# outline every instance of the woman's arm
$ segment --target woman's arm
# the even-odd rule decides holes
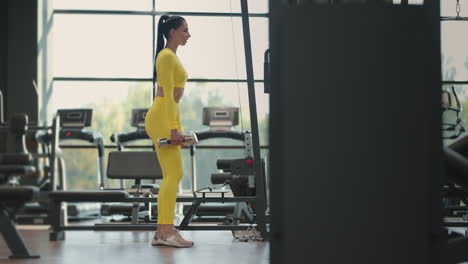
[[[178,109],[178,105],[174,98],[174,72],[176,61],[176,56],[170,53],[160,53],[156,61],[158,85],[163,87],[164,96],[168,98],[167,110],[169,122],[170,130],[178,129],[178,123],[177,119]]]

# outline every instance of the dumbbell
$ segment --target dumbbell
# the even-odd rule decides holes
[[[197,143],[198,141],[198,139],[195,133],[190,133],[188,134],[183,134],[184,138],[184,142],[183,140],[184,145],[188,146],[189,145],[193,145]],[[166,138],[162,138],[158,139],[158,147],[160,148],[165,146],[171,144],[171,140]]]

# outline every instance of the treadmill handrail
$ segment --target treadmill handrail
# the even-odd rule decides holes
[[[195,132],[199,141],[204,140],[216,138],[228,138],[241,141],[245,140],[244,136],[245,132],[235,130],[229,131],[217,131],[207,130],[203,131]],[[136,130],[138,131],[133,131],[121,133],[117,133],[110,136],[110,140],[116,144],[115,136],[119,137],[117,141],[121,144],[127,143],[127,142],[145,139],[150,139],[145,130]]]
[[[216,138],[228,138],[236,140],[242,141],[246,140],[244,136],[245,132],[235,130],[227,131],[217,131],[208,130],[204,131],[196,132],[195,133],[198,139],[198,141],[206,140]]]
[[[65,128],[61,128],[59,132],[59,137],[60,141],[69,140],[82,140],[90,142],[88,143],[97,144],[102,143],[102,136],[100,132],[84,129],[78,130]],[[71,132],[73,136],[73,137],[66,136],[67,132]]]
[[[116,134],[118,138],[118,142],[122,144],[122,143],[126,143],[132,141],[146,139],[150,139],[145,130],[139,130],[135,131],[121,133],[117,133],[110,136],[110,140],[115,143],[116,142],[115,137]]]

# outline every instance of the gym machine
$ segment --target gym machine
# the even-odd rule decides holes
[[[142,108],[132,109],[131,126],[136,128],[136,130],[122,133],[115,133],[111,135],[110,140],[116,144],[118,151],[124,151],[125,145],[131,142],[139,140],[148,139],[149,138],[145,130],[144,121],[145,123],[145,117],[148,109]]]
[[[157,212],[157,206],[149,203],[113,203],[115,204],[108,203],[101,206],[101,216],[121,215],[130,217],[132,224],[137,224],[138,221],[142,220],[147,223],[156,221]],[[114,133],[109,139],[116,144],[118,151],[124,151],[126,145],[139,140],[145,140],[149,139],[144,126],[145,117],[148,109],[132,109],[131,126],[136,128],[136,130],[122,133]],[[120,189],[124,189],[135,197],[143,196],[148,197],[154,196],[158,193],[159,185],[154,182],[157,179],[162,179],[162,173],[156,177],[151,177],[148,179],[153,180],[153,183],[142,183],[141,179],[125,178],[129,175],[122,175],[115,179],[120,179]],[[135,181],[133,185],[128,189],[125,189],[124,184],[125,179],[130,179]],[[127,155],[128,153],[123,154],[117,154],[120,155]],[[153,160],[157,160],[156,155]],[[149,157],[153,157],[151,154]]]
[[[24,203],[30,201],[38,196],[39,190],[36,186],[6,186],[2,185],[0,188],[0,231],[8,247],[12,253],[10,257],[11,259],[22,258],[39,258],[39,255],[32,255],[27,247],[15,226],[14,219],[14,212],[24,205]],[[5,166],[6,166],[11,170],[12,166],[16,166],[16,170],[29,170],[31,169],[26,167],[30,165],[8,165],[1,164],[0,168],[3,172]]]
[[[97,180],[99,184],[99,189],[103,189],[105,185],[104,150],[104,147],[102,135],[98,132],[92,131],[85,128],[91,126],[92,120],[92,109],[59,109],[57,112],[61,119],[59,137],[60,143],[69,140],[77,140],[89,142],[91,144],[95,145],[98,152],[98,161]],[[47,145],[51,144],[50,134],[45,133],[41,133],[37,135],[38,142]]]
[[[34,175],[36,168],[31,161],[33,160],[32,154],[28,152],[24,145],[25,138],[25,134],[28,129],[28,119],[26,115],[22,114],[17,114],[13,116],[8,125],[2,124],[2,129],[8,128],[12,133],[19,148],[14,152],[8,153],[2,153],[0,156],[0,173],[2,176],[2,185],[0,185],[0,232],[12,254],[10,259],[29,258],[39,258],[39,255],[35,255],[31,254],[15,226],[15,219],[19,210],[26,203],[39,198],[39,186],[18,186],[19,178]],[[55,116],[52,127],[29,127],[29,130],[43,130],[41,129],[51,130],[54,139],[57,139],[59,117]],[[51,186],[55,186],[55,174],[53,169],[50,178]],[[55,158],[53,155],[51,162],[53,168],[55,167]],[[57,140],[53,140],[53,145],[56,145]]]
[[[466,131],[465,126],[462,119],[462,114],[463,110],[461,104],[454,86],[449,89],[442,90],[442,133],[443,139],[456,139]]]
[[[8,123],[3,123],[1,130],[9,130],[10,135],[13,139],[10,143],[12,146],[10,152],[3,157],[5,163],[15,166],[19,166],[23,171],[7,171],[1,171],[0,184],[19,185],[30,185],[38,187],[40,192],[31,200],[26,203],[15,212],[15,221],[24,224],[47,224],[47,193],[52,190],[59,189],[63,186],[64,179],[61,174],[55,180],[55,172],[50,164],[55,162],[57,156],[43,153],[30,153],[26,146],[26,134],[34,134],[46,131],[54,136],[56,126],[55,122],[51,127],[40,127],[29,124],[27,115],[23,114],[14,114],[11,118]],[[58,121],[58,117],[54,117],[54,122]],[[31,168],[35,169],[31,171],[24,171]],[[39,162],[41,158],[44,162]],[[15,175],[15,173],[21,176]]]
[[[468,254],[466,253],[468,248],[468,222],[467,216],[468,194],[468,135],[464,135],[448,145],[444,147],[445,164],[447,180],[444,190],[444,199],[452,202],[445,205],[445,211],[444,226],[448,229],[447,263],[458,263],[468,261]]]
[[[255,197],[256,193],[255,179],[253,167],[253,154],[251,137],[251,133],[247,131],[234,130],[233,127],[239,124],[239,109],[235,107],[205,107],[203,110],[203,125],[209,126],[208,130],[196,132],[199,142],[210,139],[217,138],[227,138],[242,141],[244,146],[244,158],[234,159],[219,159],[216,161],[217,169],[223,171],[220,173],[213,173],[211,176],[211,183],[215,185],[202,188],[198,190],[194,190],[196,183],[196,170],[192,169],[192,187],[194,196],[200,195],[204,196],[209,195],[218,194],[223,197],[228,192],[222,189],[222,187],[229,186],[234,197]],[[192,205],[184,207],[185,223],[189,221],[221,221],[226,224],[254,223],[254,203],[239,203],[227,204],[223,203],[213,204],[202,204],[195,200]],[[191,161],[194,161],[196,154],[196,146],[190,146]],[[264,161],[262,171],[264,176]]]
[[[97,162],[98,166],[97,173],[97,180],[99,189],[103,189],[105,186],[104,174],[105,176],[104,161],[104,147],[102,135],[100,133],[86,129],[87,127],[91,126],[92,120],[92,109],[59,109],[56,114],[60,116],[59,138],[59,142],[65,142],[71,140],[85,141],[96,146],[98,154]],[[79,220],[99,217],[100,205],[95,203],[80,203],[72,204],[67,204],[66,217],[69,220]],[[62,181],[60,190],[66,190],[66,161],[61,153],[57,153],[56,155],[58,159],[58,172]],[[46,153],[51,153],[51,134],[48,132],[38,132],[36,136],[37,141],[45,147]]]

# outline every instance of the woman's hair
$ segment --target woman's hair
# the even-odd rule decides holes
[[[157,43],[155,56],[154,59],[153,84],[155,84],[157,76],[156,67],[156,59],[160,51],[164,48],[165,44],[164,38],[169,39],[169,33],[171,29],[178,29],[182,24],[185,20],[184,18],[180,16],[176,16],[162,15],[159,20],[158,25]]]

